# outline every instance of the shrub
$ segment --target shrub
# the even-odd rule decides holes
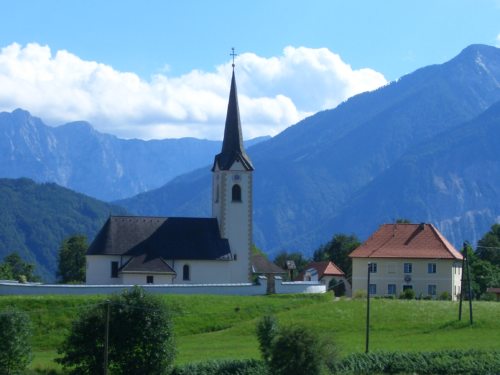
[[[172,325],[169,312],[158,297],[145,293],[143,289],[137,287],[120,295],[113,296],[109,302],[97,305],[83,313],[79,317],[73,324],[71,332],[57,352],[64,355],[56,360],[72,374],[98,374],[102,372],[105,324],[107,310],[109,307],[109,338],[108,363],[112,373],[117,375],[122,374],[132,375],[137,374],[159,375],[168,373],[171,369],[175,353]]]
[[[415,291],[412,289],[408,289],[410,288],[406,289],[400,294],[399,298],[402,299],[410,300],[415,299]]]
[[[192,363],[185,365],[175,367],[171,375],[270,375],[266,365],[263,361],[253,360],[214,360],[197,363]]]
[[[484,301],[496,301],[497,299],[496,294],[494,293],[488,292],[481,294],[481,300]]]
[[[496,374],[497,369],[500,368],[500,352],[493,352],[470,350],[471,351],[459,350],[447,350],[449,351],[431,352],[414,352],[410,353],[400,352],[378,352],[365,354],[359,353],[352,354],[346,357],[332,369],[332,373],[337,374],[372,374],[370,373],[387,374],[413,373],[420,374],[470,374],[479,375]]]
[[[262,317],[258,323],[256,328],[257,338],[259,342],[259,346],[262,356],[263,360],[267,363],[270,361],[272,353],[272,345],[274,339],[278,333],[278,323],[275,317],[267,315]]]
[[[31,361],[32,357],[31,350],[31,346],[29,340],[31,333],[30,321],[26,314],[15,310],[6,311],[0,312],[0,373],[5,375],[16,374],[22,374]]]
[[[318,375],[327,367],[331,366],[330,361],[334,361],[336,356],[332,345],[321,340],[309,330],[303,327],[297,326],[281,328],[279,333],[273,342],[271,358],[269,364],[270,373],[274,375],[301,375],[305,374],[312,375]]]
[[[357,289],[353,296],[353,299],[361,299],[365,298],[366,300],[367,295],[367,291],[362,289],[359,289],[358,291]]]
[[[451,300],[451,296],[449,292],[445,291],[443,291],[439,296],[439,300]]]

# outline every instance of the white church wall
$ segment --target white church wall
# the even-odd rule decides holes
[[[120,277],[116,278],[111,278],[111,263],[115,261],[119,262],[119,266],[121,261],[121,256],[95,255],[86,255],[86,284],[92,285],[115,284],[122,284],[122,280]]]
[[[173,281],[174,284],[214,284],[231,283],[232,281],[230,275],[230,264],[234,261],[214,261],[192,260],[175,260],[175,262],[167,262],[175,271],[177,275]],[[189,280],[183,280],[183,269],[185,265],[189,266]]]
[[[122,280],[122,284],[127,285],[140,285],[147,284],[147,277],[152,275],[153,279],[153,284],[173,284],[173,275],[164,274],[148,273],[122,273],[121,276]]]
[[[52,284],[43,284],[29,283],[25,284],[17,283],[0,283],[0,295],[92,295],[120,293],[135,286],[133,285],[74,285]],[[194,295],[198,294],[217,295],[236,295],[240,296],[261,295],[265,295],[267,291],[267,279],[261,277],[260,285],[247,283],[233,284],[192,284],[140,285],[148,292],[160,294],[171,294]],[[281,282],[281,280],[276,280],[276,294],[283,294],[314,293],[325,293],[326,290],[325,285],[311,282]]]

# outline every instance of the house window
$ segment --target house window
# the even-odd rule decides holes
[[[369,284],[369,294],[372,295],[376,294],[376,284]]]
[[[146,283],[149,284],[154,284],[154,276],[148,275],[146,278]]]
[[[387,271],[389,274],[393,274],[396,273],[396,264],[394,263],[388,263],[387,267]]]
[[[118,278],[118,269],[119,269],[118,265],[119,265],[118,261],[112,261],[111,264],[111,278]]]
[[[436,273],[436,263],[428,263],[428,273],[432,274]]]
[[[240,185],[236,184],[232,186],[232,201],[235,202],[241,202],[241,189]]]
[[[187,264],[183,266],[183,280],[190,280],[190,269],[189,264],[188,266]]]
[[[408,289],[413,289],[412,285],[403,285],[403,291],[404,291]]]
[[[396,284],[388,284],[388,295],[395,295],[396,293]]]
[[[372,273],[376,273],[377,271],[377,263],[370,263],[368,264],[369,272]]]
[[[412,263],[404,263],[404,273],[412,273]]]
[[[428,285],[428,295],[433,296],[437,295],[436,294],[436,285]]]

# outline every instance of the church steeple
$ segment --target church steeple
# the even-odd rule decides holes
[[[234,63],[233,65],[233,69],[229,99],[227,112],[222,150],[215,158],[212,170],[213,172],[217,165],[220,170],[229,170],[233,164],[237,161],[241,162],[246,171],[251,171],[254,169],[251,161],[244,148],[242,134],[240,119],[234,68]]]
[[[250,260],[251,256],[251,247],[253,240],[253,164],[244,149],[238,104],[234,67],[234,48],[231,55],[233,59],[233,69],[222,150],[215,158],[212,170],[213,174],[212,179],[212,216],[217,219],[221,236],[228,240],[232,256],[232,260],[230,269],[232,282],[248,282],[251,274]]]

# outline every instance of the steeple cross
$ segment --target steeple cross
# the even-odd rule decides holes
[[[230,56],[232,56],[232,65],[233,69],[235,66],[235,62],[234,64],[235,58],[238,54],[235,53],[235,49],[236,48],[232,47],[232,53],[231,51]]]

